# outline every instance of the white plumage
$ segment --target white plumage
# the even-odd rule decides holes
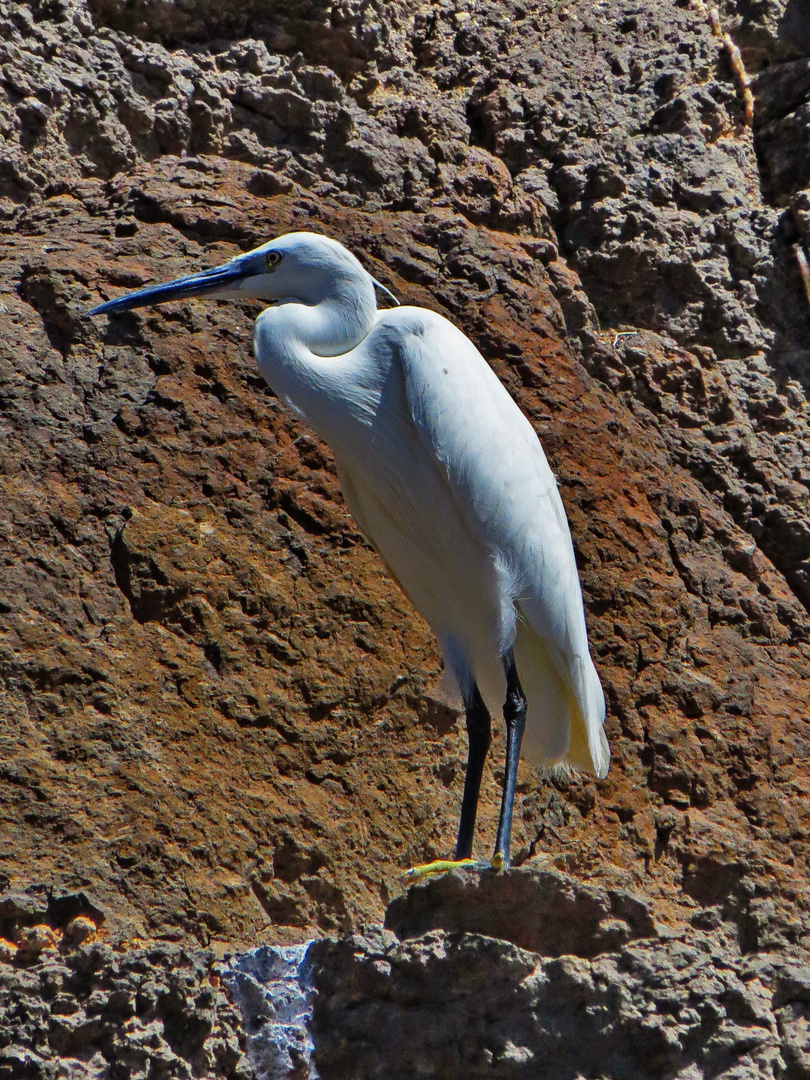
[[[341,244],[315,234],[297,233],[281,237],[217,269],[110,301],[95,311],[122,309],[189,295],[252,296],[273,302],[257,319],[254,343],[257,361],[270,386],[332,447],[348,508],[403,589],[433,629],[467,707],[472,740],[483,722],[475,713],[475,686],[491,711],[501,706],[509,688],[526,693],[524,755],[537,766],[566,762],[603,778],[608,770],[609,752],[603,729],[605,705],[601,686],[589,653],[582,599],[569,530],[556,483],[534,430],[472,343],[446,319],[426,309],[407,307],[377,311],[373,279]],[[476,783],[462,813],[459,847],[470,848],[478,792]],[[512,792],[505,792],[499,836],[501,862],[508,860]]]

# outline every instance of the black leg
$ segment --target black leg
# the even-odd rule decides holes
[[[491,738],[491,726],[490,715],[477,687],[474,683],[471,698],[466,704],[466,723],[468,735],[468,756],[462,805],[455,855],[457,860],[471,857],[476,817],[483,769]]]
[[[506,758],[502,800],[493,861],[494,866],[508,867],[509,863],[513,808],[519,755],[525,726],[526,708],[526,699],[518,675],[513,653],[511,648],[504,658],[504,664],[507,682],[507,693],[503,711],[507,735]]]

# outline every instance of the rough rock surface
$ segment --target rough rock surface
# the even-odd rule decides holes
[[[265,947],[224,962],[209,952],[162,944],[115,950],[88,935],[79,942],[74,918],[35,949],[31,932],[15,964],[0,964],[0,1077],[13,1080],[29,1077],[209,1077],[258,1080],[441,1077],[612,1078],[616,1080],[804,1078],[810,1062],[810,968],[808,952],[742,948],[733,926],[716,910],[704,909],[679,926],[664,926],[653,919],[651,905],[631,890],[587,885],[559,872],[523,867],[503,875],[462,872],[411,889],[388,907],[387,925],[295,947]],[[88,901],[79,895],[50,899],[50,915],[65,918]],[[38,911],[17,896],[16,918],[47,913],[43,897]],[[5,931],[13,906],[5,903]]]
[[[226,970],[224,984],[242,1017],[248,1058],[256,1080],[288,1080],[292,1075],[298,1080],[316,1080],[317,1074],[313,1059],[314,1048],[310,1032],[312,1012],[312,988],[307,957],[309,942],[288,946],[264,946],[236,957]]]
[[[529,951],[514,941],[513,928],[523,938],[532,919],[506,925],[498,906],[493,910],[487,879],[458,874],[451,880],[411,890],[410,900],[441,924],[448,918],[477,924],[464,932],[432,931],[403,940],[380,930],[315,943],[308,956],[315,988],[313,1030],[319,1074],[332,1080],[366,1077],[412,1080],[431,1077],[492,1077],[558,1080],[591,1077],[640,1080],[718,1078],[741,1080],[806,1076],[809,1062],[810,964],[768,953],[742,954],[721,923],[668,929],[649,924],[635,940],[592,946],[606,928],[604,910],[580,883],[557,876],[517,870],[498,880],[500,903],[520,905],[532,895],[540,910],[550,885],[580,902],[577,918],[566,922],[566,949]]]
[[[60,903],[42,903],[38,916],[50,917],[50,923],[28,928],[12,958],[6,938],[0,944],[4,952],[0,970],[0,1077],[4,1080],[51,1080],[65,1077],[120,1078],[157,1077],[186,1080],[196,1077],[214,1080],[249,1080],[254,1075],[247,1058],[241,1016],[225,995],[220,976],[228,970],[211,953],[164,943],[114,948],[98,939],[97,932],[64,917],[81,897],[62,896]],[[2,903],[2,929],[7,933],[12,922],[19,928],[37,903],[20,896]]]
[[[808,303],[799,260],[810,239],[810,19],[797,0],[725,1],[715,15],[700,2],[525,4],[519,2],[238,4],[54,0],[21,4],[0,0],[0,874],[10,896],[84,895],[106,934],[217,946],[293,941],[380,920],[402,867],[452,850],[465,744],[457,717],[431,693],[439,673],[435,645],[345,513],[327,450],[274,400],[249,360],[252,308],[196,302],[89,323],[84,310],[122,290],[212,263],[290,228],[318,228],[343,240],[404,300],[436,307],[464,327],[533,420],[559,478],[579,558],[593,649],[606,689],[613,762],[609,778],[546,781],[522,770],[516,819],[516,860],[537,854],[589,887],[633,891],[666,923],[784,961],[807,943],[810,716],[810,445]],[[484,784],[478,851],[488,851],[498,807],[499,742]],[[9,957],[29,933],[61,932],[58,914],[14,916]],[[754,117],[747,123],[744,83],[750,79]]]

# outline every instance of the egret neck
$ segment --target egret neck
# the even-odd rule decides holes
[[[254,349],[261,372],[276,394],[318,427],[318,415],[324,408],[324,392],[329,395],[336,372],[333,358],[342,357],[360,345],[373,327],[377,312],[376,298],[371,276],[364,274],[338,277],[325,298],[314,304],[301,303],[298,298],[283,298],[265,310],[257,320],[254,336]],[[334,394],[339,395],[339,388],[335,385]]]

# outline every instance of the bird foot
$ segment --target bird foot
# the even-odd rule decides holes
[[[458,869],[469,869],[473,868],[488,869],[490,864],[470,858],[459,860],[438,860],[425,864],[421,864],[404,871],[403,877],[412,882],[436,876],[440,876]]]

